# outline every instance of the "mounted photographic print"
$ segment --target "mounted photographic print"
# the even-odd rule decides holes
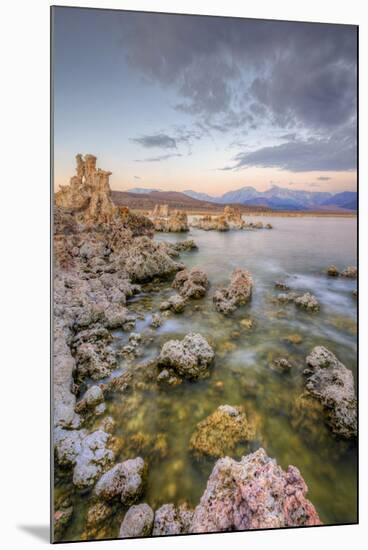
[[[52,21],[52,172],[53,284],[52,439],[52,517],[54,542],[196,534],[357,523],[357,168],[357,26],[65,7],[51,8]]]

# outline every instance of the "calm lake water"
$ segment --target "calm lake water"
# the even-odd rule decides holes
[[[116,461],[137,456],[130,443],[138,434],[142,440],[159,435],[167,447],[158,459],[150,448],[141,448],[139,453],[148,461],[148,480],[146,490],[141,500],[156,508],[167,502],[197,505],[215,461],[208,459],[197,460],[189,451],[189,441],[197,423],[223,404],[243,406],[249,419],[257,425],[258,439],[248,445],[240,445],[233,456],[237,458],[261,446],[285,468],[291,463],[299,468],[309,488],[309,496],[324,523],[346,523],[356,521],[356,448],[354,444],[346,445],[335,439],[323,422],[306,414],[309,429],[299,422],[301,413],[295,408],[295,401],[304,389],[303,373],[306,355],[317,345],[327,346],[356,376],[357,360],[357,303],[351,292],[356,288],[356,280],[326,277],[324,270],[332,263],[341,269],[356,264],[356,218],[258,218],[254,220],[271,221],[274,230],[211,232],[192,229],[189,234],[158,234],[155,239],[173,242],[193,238],[199,249],[181,255],[181,260],[189,267],[198,266],[207,272],[211,286],[206,298],[188,303],[184,313],[168,317],[157,331],[149,327],[151,317],[163,300],[174,293],[168,281],[143,287],[144,292],[132,300],[130,308],[143,316],[134,329],[148,339],[135,363],[139,364],[156,356],[164,342],[173,338],[181,338],[190,331],[199,332],[213,345],[216,355],[210,379],[194,382],[186,382],[174,388],[159,388],[155,381],[128,395],[118,394],[108,402],[108,411],[117,423],[116,435],[122,439],[122,449]],[[233,270],[238,267],[249,269],[254,279],[253,297],[249,305],[241,308],[229,319],[215,312],[212,303],[212,294],[218,285],[226,285]],[[321,312],[312,314],[297,310],[294,305],[280,305],[274,299],[278,292],[274,287],[274,281],[285,281],[293,290],[310,291],[320,302]],[[76,497],[74,518],[66,533],[65,539],[77,539],[83,531],[86,511],[90,498],[88,494]],[[295,365],[291,373],[280,374],[269,367],[271,360],[280,356],[291,358]],[[122,515],[118,515],[109,520],[108,536],[117,536]],[[128,334],[115,330],[115,346],[127,344]],[[240,322],[245,319],[252,319],[255,327],[248,329]],[[127,367],[122,361],[121,370]]]

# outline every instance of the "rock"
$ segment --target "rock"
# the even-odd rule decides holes
[[[228,231],[230,228],[228,224],[224,215],[216,216],[207,215],[197,219],[195,218],[192,222],[191,226],[207,231],[211,230],[224,231]]]
[[[96,157],[89,154],[83,157],[79,153],[76,157],[77,164],[76,175],[71,178],[69,186],[61,186],[59,191],[55,195],[55,202],[57,206],[65,208],[78,210],[81,221],[88,224],[108,223],[119,216],[118,210],[110,198],[111,192],[109,184],[109,180],[110,172],[96,168]]]
[[[176,535],[189,533],[193,515],[193,511],[188,508],[184,505],[182,505],[176,508],[173,504],[165,504],[155,511],[153,531],[152,532],[152,536]]]
[[[127,512],[121,525],[119,533],[119,538],[142,537],[150,536],[153,527],[154,513],[150,506],[145,503],[137,505],[132,505]]]
[[[306,390],[324,406],[327,424],[336,435],[346,439],[352,438],[357,436],[357,404],[354,386],[354,381],[352,372],[343,365],[332,352],[322,346],[316,346],[306,359],[307,368],[304,372],[307,378]]]
[[[94,494],[100,499],[108,502],[118,496],[123,504],[128,504],[135,501],[141,495],[143,488],[146,468],[144,461],[140,456],[134,459],[130,459],[116,465],[102,476],[97,483],[94,490]]]
[[[170,302],[167,300],[163,302],[162,302],[159,307],[160,311],[166,311],[170,310],[171,306]]]
[[[197,245],[193,239],[190,239],[183,241],[172,244],[171,245],[172,248],[178,253],[194,250],[198,249]]]
[[[115,356],[104,343],[99,342],[95,344],[87,342],[80,345],[75,352],[76,368],[77,374],[80,379],[89,378],[93,380],[98,380],[106,377],[116,368],[117,364]]]
[[[298,294],[295,292],[287,292],[283,293],[279,293],[276,298],[278,302],[283,303],[283,304],[286,303],[294,302],[297,297],[298,299]]]
[[[293,365],[287,358],[275,358],[269,365],[271,369],[280,372],[288,372],[292,369]]]
[[[59,465],[64,466],[74,466],[78,455],[82,452],[82,440],[88,433],[84,430],[68,430],[58,427],[54,431],[54,446],[56,459]]]
[[[58,540],[67,526],[70,522],[73,514],[73,507],[69,505],[69,507],[57,510],[54,512],[53,523],[53,529],[54,537]]]
[[[357,268],[353,266],[348,266],[341,274],[342,277],[356,279],[357,277]]]
[[[87,488],[92,486],[100,476],[112,463],[114,459],[114,454],[112,450],[106,447],[109,442],[111,435],[101,430],[97,430],[83,438],[81,444],[81,452],[77,455],[73,472],[73,482],[78,488],[82,489]]]
[[[332,265],[327,268],[327,275],[331,277],[338,277],[340,273],[335,265]]]
[[[169,213],[169,206],[166,204],[156,204],[153,210],[152,215],[154,217],[168,217]]]
[[[175,313],[182,313],[184,310],[186,304],[186,300],[182,297],[178,295],[173,295],[175,296],[171,296],[168,300],[169,305],[170,303],[170,309]]]
[[[168,205],[156,205],[152,215],[152,220],[154,227],[156,231],[165,232],[184,232],[189,231],[188,221],[186,213],[178,210],[175,210],[171,212],[169,210]]]
[[[214,351],[203,336],[194,333],[190,333],[184,337],[183,341],[175,340],[171,340],[165,343],[162,348],[157,363],[160,368],[167,369],[172,369],[178,375],[183,378],[193,379],[206,377],[208,375],[209,367],[214,357]]]
[[[319,311],[320,307],[319,303],[315,296],[307,292],[301,296],[295,298],[294,303],[299,307],[308,311],[315,312]]]
[[[237,207],[225,206],[224,210],[224,214],[223,214],[226,221],[230,228],[231,229],[243,229],[243,228],[245,224],[242,218],[241,211],[239,207]]]
[[[251,275],[248,271],[238,268],[233,272],[229,286],[225,288],[222,288],[216,291],[213,297],[214,304],[217,311],[226,315],[231,313],[236,310],[240,306],[246,304],[250,300],[252,292],[253,282]]]
[[[178,272],[171,286],[176,289],[183,298],[188,299],[198,299],[204,297],[209,286],[209,282],[206,273],[198,268],[192,268],[191,270],[185,269]]]
[[[239,443],[247,442],[255,438],[254,428],[249,423],[242,407],[234,407],[227,405],[221,406],[213,413],[198,424],[190,440],[190,449],[197,454],[218,457],[234,454],[236,447]]]
[[[136,282],[149,280],[155,277],[166,277],[185,267],[171,259],[171,245],[152,241],[153,224],[143,216],[131,213],[127,208],[116,207],[112,202],[109,181],[109,173],[96,168],[96,158],[92,155],[77,155],[77,173],[71,180],[70,185],[61,189],[55,196],[54,223],[54,347],[53,373],[54,393],[54,425],[74,430],[80,426],[81,419],[76,412],[76,398],[72,390],[75,384],[87,377],[97,380],[107,376],[117,367],[115,353],[109,346],[112,337],[106,329],[119,328],[132,330],[135,320],[126,307],[126,299],[140,290]]]
[[[248,330],[254,328],[255,324],[255,323],[253,319],[245,318],[240,321],[240,323],[241,325]]]
[[[274,284],[275,288],[276,288],[283,291],[289,291],[290,289],[290,287],[285,283],[281,281],[276,281]]]
[[[190,533],[199,533],[304,526],[320,525],[321,521],[313,505],[305,496],[308,490],[307,486],[298,469],[293,466],[289,466],[286,472],[260,448],[255,452],[245,456],[238,462],[228,457],[222,458],[217,461],[208,480],[206,489],[201,498],[199,505],[196,507],[190,529]]]
[[[86,523],[87,527],[94,528],[99,525],[103,524],[109,518],[113,515],[114,509],[108,503],[102,502],[97,502],[91,506],[88,510],[87,514]]]
[[[104,401],[104,398],[103,393],[100,387],[96,385],[94,385],[89,388],[84,395],[83,399],[88,407],[94,407],[98,405]]]
[[[299,345],[303,340],[302,336],[298,334],[290,334],[286,336],[281,339],[288,344],[290,344]]]
[[[273,229],[273,227],[271,223],[267,223],[265,226],[266,229]]]
[[[154,328],[159,328],[162,324],[162,320],[161,316],[157,313],[156,313],[152,315],[152,317],[151,321],[150,326]]]

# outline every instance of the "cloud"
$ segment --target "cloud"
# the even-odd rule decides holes
[[[134,175],[134,179],[139,180],[142,178],[139,176]]]
[[[213,130],[228,131],[240,124],[246,127],[259,126],[260,121],[267,120],[283,128],[301,125],[312,128],[329,128],[345,123],[355,110],[357,41],[355,26],[324,24],[159,14],[132,14],[124,14],[121,25],[124,56],[131,67],[164,88],[174,89],[178,98],[176,109],[194,116],[204,124],[212,125]]]
[[[222,169],[226,170],[230,169],[237,170],[249,167],[276,168],[293,172],[314,171],[339,171],[352,170],[356,169],[357,162],[356,151],[356,137],[350,125],[327,138],[310,138],[307,140],[296,140],[287,142],[280,145],[264,147],[250,152],[242,152],[234,157],[235,164],[231,167],[227,166]]]
[[[169,159],[175,157],[182,157],[183,155],[179,153],[175,154],[168,154],[155,157],[146,158],[142,159],[136,159],[135,162],[146,163],[157,162],[161,162]]]
[[[135,142],[142,146],[146,148],[159,148],[168,149],[177,148],[176,140],[174,138],[162,133],[151,135],[147,135],[137,138],[131,138],[131,141]]]
[[[317,178],[317,180],[322,181],[326,181],[331,180],[331,177],[323,176],[321,176]]]

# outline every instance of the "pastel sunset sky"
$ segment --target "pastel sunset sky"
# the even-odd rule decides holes
[[[315,191],[356,190],[357,145],[356,140],[357,31],[355,26],[268,21],[212,17],[186,16],[58,7],[53,12],[54,144],[55,186],[67,184],[74,171],[76,153],[94,153],[98,158],[98,166],[112,171],[111,184],[113,189],[125,190],[134,187],[145,187],[179,191],[188,189],[218,195],[247,185],[263,191],[273,185]]]

